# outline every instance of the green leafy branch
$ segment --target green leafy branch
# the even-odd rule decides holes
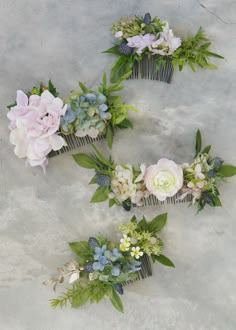
[[[133,222],[137,224],[137,229],[140,233],[143,232],[147,232],[153,235],[157,234],[159,232],[163,229],[166,224],[167,220],[167,213],[165,213],[159,215],[155,217],[150,221],[147,221],[145,217],[143,216],[142,220],[138,222],[135,216],[134,215],[130,222]],[[175,267],[174,263],[168,258],[165,255],[161,254],[157,255],[151,254],[151,258],[153,262],[157,261],[163,265],[170,267]]]
[[[195,36],[187,38],[186,40],[183,40],[181,45],[172,55],[172,63],[174,67],[178,67],[181,72],[184,66],[188,65],[194,73],[196,70],[196,66],[203,68],[217,69],[217,66],[209,62],[209,59],[213,57],[213,58],[224,59],[224,57],[218,54],[214,53],[210,51],[211,42],[209,40],[205,35],[204,31],[201,26]]]

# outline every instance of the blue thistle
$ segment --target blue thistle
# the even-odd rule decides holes
[[[133,50],[134,49],[128,46],[126,41],[122,41],[118,48],[119,52],[122,54],[127,55],[127,56],[132,54]]]
[[[208,178],[212,178],[215,177],[215,172],[212,168],[211,170],[209,170],[207,174]]]
[[[99,175],[98,175],[96,179],[96,183],[100,186],[104,187],[108,187],[110,184],[110,177],[106,175],[101,175],[103,174]]]
[[[96,238],[92,237],[90,237],[88,241],[88,244],[90,248],[94,249],[99,246],[99,244]]]
[[[214,206],[214,204],[212,196],[209,192],[205,191],[203,192],[202,193],[202,198],[204,202],[205,203],[211,206]]]
[[[151,21],[152,21],[150,13],[146,13],[143,20],[146,25],[150,25]]]
[[[215,157],[212,162],[213,162],[214,167],[215,169],[219,169],[223,163],[223,160],[219,157]]]
[[[114,283],[113,287],[115,290],[116,291],[121,295],[123,295],[124,291],[123,290],[123,286],[119,283],[115,284]]]
[[[88,273],[90,273],[94,272],[93,266],[93,262],[91,262],[87,264],[84,266],[84,271]]]

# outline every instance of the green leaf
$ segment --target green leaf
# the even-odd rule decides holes
[[[93,194],[92,198],[90,202],[93,203],[103,202],[103,201],[107,200],[108,196],[108,194],[109,192],[107,187],[98,187],[94,194]]]
[[[111,208],[115,203],[116,205],[116,203],[115,199],[109,199],[109,208]]]
[[[95,151],[99,160],[101,163],[102,164],[108,166],[108,167],[112,167],[112,165],[110,161],[106,159],[106,157],[100,152],[96,146],[92,144],[92,147]]]
[[[89,248],[88,242],[84,241],[80,241],[78,242],[70,242],[68,243],[71,249],[76,255],[78,259],[78,261],[82,264],[86,263],[92,256],[93,258],[93,251],[91,251],[90,246]]]
[[[205,54],[209,56],[221,59],[224,59],[224,57],[218,54],[208,51],[206,51]]]
[[[97,175],[94,175],[96,176],[92,176],[94,177],[90,180],[89,185],[92,184],[96,184],[97,182]]]
[[[207,145],[202,151],[202,154],[206,153],[204,154],[209,154],[211,147],[211,145]]]
[[[102,52],[103,53],[113,54],[118,55],[120,56],[121,54],[118,49],[118,46],[116,45]]]
[[[108,125],[106,131],[106,138],[108,146],[111,150],[112,147],[113,139],[113,133],[112,129],[110,125]]]
[[[17,104],[15,101],[13,104],[7,105],[7,107],[10,111],[11,108],[16,106]]]
[[[219,197],[217,196],[213,196],[213,198],[214,206],[219,207],[223,206],[222,205],[222,204]]]
[[[103,75],[103,86],[105,90],[107,86],[107,76],[105,72]]]
[[[126,75],[128,74],[126,73],[130,73],[129,75],[131,74],[133,66],[132,58],[127,57],[123,55],[119,57],[117,61],[115,61],[111,68],[110,79],[111,82],[114,83],[121,80],[122,79],[123,81],[123,76]]]
[[[160,215],[159,215],[155,217],[152,221],[148,223],[148,228],[149,232],[155,233],[160,231],[165,225],[167,221],[167,215],[169,214],[165,213]]]
[[[71,304],[73,308],[78,308],[85,304],[86,304],[89,299],[90,295],[90,291],[88,287],[86,288],[79,287],[77,293],[73,294],[72,300]]]
[[[201,151],[202,145],[202,141],[201,134],[200,130],[197,130],[196,139],[196,143],[195,147],[196,153],[196,157]]]
[[[223,176],[226,177],[231,177],[235,175],[236,175],[236,167],[232,165],[222,165],[218,171],[216,172],[219,173]]]
[[[122,129],[125,128],[133,128],[133,124],[132,123],[130,120],[126,118],[127,119],[125,119],[120,123],[117,125],[116,125],[117,127]]]
[[[111,290],[108,291],[108,295],[112,304],[119,312],[123,313],[124,311],[122,302],[119,295],[116,292],[112,287]]]
[[[149,224],[144,216],[143,217],[142,219],[139,223],[138,221],[137,228],[140,229],[141,231],[145,231],[149,230]]]
[[[58,97],[59,93],[57,92],[56,88],[53,84],[51,80],[49,80],[48,84],[48,88],[49,92],[55,97]]]
[[[87,93],[89,91],[87,87],[81,82],[79,82],[79,85],[81,89],[84,93]]]
[[[156,259],[155,260],[166,266],[175,268],[175,265],[174,264],[170,259],[163,255],[158,255],[160,256],[152,256]]]
[[[72,155],[73,158],[78,165],[84,168],[91,169],[97,169],[97,165],[95,161],[92,157],[82,153],[80,153]]]

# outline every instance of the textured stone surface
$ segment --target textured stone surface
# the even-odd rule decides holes
[[[23,161],[16,158],[8,141],[8,131],[5,105],[14,100],[16,90],[22,88],[26,90],[39,81],[52,78],[63,96],[76,85],[78,80],[86,82],[91,86],[99,82],[103,72],[112,63],[113,57],[99,53],[111,45],[112,37],[108,31],[114,19],[126,14],[143,14],[147,11],[168,20],[177,33],[183,36],[196,32],[200,24],[204,27],[212,41],[213,50],[224,55],[227,60],[219,62],[219,71],[200,71],[194,74],[187,69],[182,73],[176,72],[171,85],[149,81],[129,81],[122,93],[126,101],[140,108],[139,114],[131,114],[135,124],[135,130],[117,133],[112,156],[118,161],[154,163],[160,156],[166,156],[178,162],[192,160],[195,129],[201,128],[206,143],[213,143],[213,152],[222,156],[226,161],[236,164],[235,141],[236,103],[235,99],[236,67],[236,2],[232,0],[182,0],[148,1],[134,0],[105,1],[85,0],[1,0],[0,5],[0,84],[1,88],[0,141],[0,329],[5,330],[65,330],[79,329],[206,330],[232,330],[236,328],[235,314],[236,300],[235,272],[236,268],[235,247],[236,217],[235,178],[221,188],[223,208],[215,210],[207,209],[196,217],[195,210],[186,205],[144,209],[135,212],[139,215],[154,216],[157,212],[168,211],[169,217],[168,224],[162,235],[166,243],[165,253],[176,263],[174,270],[154,265],[154,277],[128,287],[124,296],[125,314],[120,315],[114,311],[108,302],[95,306],[87,306],[79,310],[51,311],[47,300],[53,296],[52,290],[40,285],[58,266],[72,257],[65,242],[100,232],[112,237],[118,223],[123,222],[131,215],[118,208],[108,209],[106,204],[92,205],[88,202],[94,187],[87,186],[91,173],[78,167],[68,154],[51,160],[46,176],[38,169],[26,169]],[[100,143],[101,148],[106,152],[105,146]],[[89,152],[89,146],[82,149]]]

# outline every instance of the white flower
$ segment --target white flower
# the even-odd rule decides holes
[[[172,197],[182,188],[183,184],[183,171],[181,167],[172,161],[167,159],[160,159],[156,165],[152,165],[147,168],[145,175],[145,183],[147,188],[150,193],[156,196],[158,200],[163,201],[168,197]]]
[[[123,237],[124,238],[120,239],[120,244],[121,242],[120,246],[120,250],[123,251],[128,251],[130,246],[130,237],[129,237],[125,234],[123,234]]]
[[[139,176],[135,179],[134,183],[137,183],[143,180],[144,178],[145,173],[146,169],[146,165],[145,164],[141,164],[140,167],[141,172]]]
[[[123,32],[121,31],[117,31],[114,36],[117,38],[121,38],[123,36]]]
[[[131,252],[131,256],[137,258],[135,259],[139,259],[141,255],[142,257],[143,255],[143,253],[144,252],[140,251],[140,247],[138,246],[136,247],[132,247]]]
[[[81,129],[80,127],[80,129],[76,131],[75,135],[78,137],[84,137],[88,135],[89,136],[92,138],[97,138],[97,135],[98,137],[100,131],[94,127],[89,127],[91,128]]]
[[[147,194],[146,188],[144,184],[140,182],[143,178],[145,171],[145,165],[140,166],[141,173],[136,180],[134,178],[133,169],[131,165],[117,165],[113,174],[113,178],[111,182],[111,187],[116,199],[121,203],[126,200],[130,199],[132,203],[139,205],[143,205],[143,199]]]

